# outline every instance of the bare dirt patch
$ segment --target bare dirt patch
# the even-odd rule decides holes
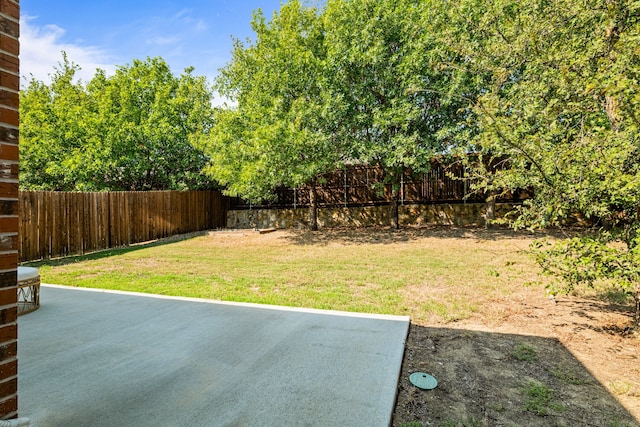
[[[630,305],[618,305],[604,301],[570,296],[550,299],[537,287],[523,287],[520,291],[505,298],[497,298],[470,318],[452,322],[428,321],[412,322],[407,342],[392,425],[397,426],[638,426],[640,418],[640,339],[633,329]],[[438,379],[440,385],[435,390],[421,390],[410,383],[409,376],[415,372],[429,373]]]

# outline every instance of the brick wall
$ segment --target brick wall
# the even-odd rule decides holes
[[[19,77],[19,0],[0,0],[0,419],[8,419],[17,417],[18,404],[17,399],[17,291],[16,293],[18,250],[18,132],[19,120],[18,111],[20,78]]]

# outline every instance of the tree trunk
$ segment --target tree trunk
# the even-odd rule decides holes
[[[640,327],[640,284],[636,284],[633,291],[633,296],[635,305],[635,309],[634,318],[636,327]]]
[[[613,97],[605,94],[605,109],[612,128],[617,134],[620,128],[620,119],[618,101]]]
[[[490,229],[494,228],[495,213],[496,193],[493,189],[488,196],[486,205],[485,226],[486,229]]]
[[[309,221],[308,226],[311,231],[318,231],[317,216],[317,191],[315,182],[311,183],[310,192],[309,215]]]

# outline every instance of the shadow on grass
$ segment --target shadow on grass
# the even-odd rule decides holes
[[[32,267],[51,266],[61,266],[84,261],[96,260],[124,254],[147,248],[166,245],[190,239],[196,237],[207,235],[210,231],[200,231],[172,236],[152,241],[139,243],[128,246],[116,248],[112,248],[86,254],[82,255],[74,255],[58,258],[24,262],[19,265]]]
[[[291,243],[298,245],[324,245],[335,242],[346,244],[387,244],[407,242],[420,238],[440,238],[447,239],[452,238],[478,240],[496,240],[517,239],[525,237],[532,237],[539,238],[560,236],[559,232],[553,230],[534,233],[526,231],[516,231],[506,228],[498,228],[489,230],[476,227],[431,226],[423,227],[408,227],[397,230],[386,227],[348,228],[329,228],[314,232],[306,230],[289,230],[290,235],[284,238]]]
[[[630,298],[625,301],[615,300],[607,300],[607,295],[596,297],[599,299],[571,299],[558,301],[558,305],[562,305],[574,315],[576,319],[583,319],[579,322],[576,322],[573,326],[573,333],[579,333],[584,330],[591,330],[600,333],[605,333],[609,335],[621,337],[628,337],[632,335],[636,329],[634,318],[633,304]],[[628,318],[628,322],[617,324],[603,324],[594,314],[597,313],[605,313],[613,315],[622,315]]]
[[[395,427],[414,425],[455,426],[475,426],[514,425],[521,426],[639,426],[638,422],[620,403],[559,340],[552,338],[483,332],[459,329],[425,327],[412,324],[406,346],[393,421]],[[415,372],[425,372],[434,376],[440,382],[435,390],[421,390],[410,383],[409,376]],[[629,388],[637,387],[636,378],[629,379]]]

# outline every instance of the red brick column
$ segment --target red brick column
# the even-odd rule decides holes
[[[19,117],[18,113],[20,77],[19,70],[19,0],[0,0],[0,419],[8,419],[17,417],[18,404],[17,389],[17,337],[18,333],[17,318],[17,289],[18,235],[18,135]]]

